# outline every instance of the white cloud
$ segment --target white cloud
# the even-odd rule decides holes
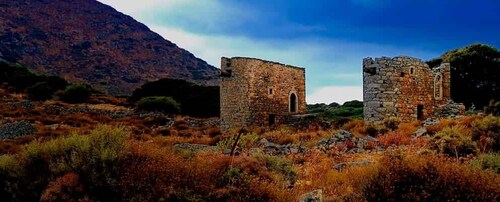
[[[321,87],[310,94],[307,95],[306,101],[308,104],[321,103],[330,104],[328,103],[336,102],[342,104],[347,101],[356,100],[362,100],[363,96],[362,86],[328,86],[324,87]]]
[[[349,42],[327,41],[315,39],[287,40],[276,41],[257,40],[239,36],[205,35],[195,34],[179,29],[167,27],[153,26],[150,28],[179,46],[193,52],[196,56],[205,60],[210,64],[219,67],[220,63],[220,57],[224,56],[229,57],[242,56],[259,58],[297,66],[305,67],[306,71],[307,103],[327,103],[336,102],[341,103],[352,100],[362,100],[362,76],[361,74],[362,58],[368,56],[380,56],[384,55],[393,56],[399,55],[398,52],[407,53],[415,53],[425,54],[427,53],[409,49],[400,49],[372,44]]]
[[[355,99],[362,100],[362,79],[361,74],[362,58],[370,56],[376,57],[385,56],[409,55],[419,57],[429,57],[435,54],[408,48],[395,47],[352,41],[339,40],[327,38],[270,39],[249,38],[237,35],[223,35],[205,34],[199,30],[189,30],[181,24],[192,23],[201,23],[208,30],[226,27],[233,27],[235,23],[247,22],[253,20],[259,20],[258,12],[253,11],[248,8],[238,8],[228,4],[223,4],[218,0],[209,1],[193,0],[152,0],[139,2],[135,0],[99,0],[110,5],[148,25],[151,29],[179,46],[191,52],[198,57],[217,67],[220,65],[220,56],[231,57],[238,56],[259,58],[302,67],[306,67],[306,90],[308,94],[307,103],[327,103],[336,102],[341,103]],[[322,27],[302,27],[306,29],[319,29]],[[156,15],[160,19],[166,19],[169,21],[156,21]],[[372,1],[362,0],[358,3],[368,3]]]
[[[193,0],[144,0],[139,2],[138,0],[97,0],[103,3],[111,6],[121,12],[131,15],[136,16],[147,10],[155,9],[156,8],[160,8],[166,11],[169,11],[177,7],[191,4],[196,2]]]

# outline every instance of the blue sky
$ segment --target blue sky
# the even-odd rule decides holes
[[[427,60],[439,56],[446,51],[475,43],[486,43],[500,48],[500,0],[414,0],[410,1],[398,0],[323,0],[309,1],[287,0],[255,0],[251,1],[207,0],[99,0],[143,23],[167,39],[186,49],[214,66],[220,67],[220,56],[232,57],[237,56],[256,57],[306,68],[306,90],[308,103],[321,103],[340,102],[355,99],[362,100],[362,86],[361,65],[363,57],[371,57],[409,55]]]

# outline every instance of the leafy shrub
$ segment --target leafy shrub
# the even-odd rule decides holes
[[[393,146],[406,145],[410,145],[411,143],[412,138],[411,135],[400,133],[393,131],[391,131],[386,134],[382,135],[380,135],[377,137],[379,140],[380,144],[386,147]]]
[[[28,99],[35,100],[46,100],[51,99],[55,91],[47,82],[40,82],[26,89],[26,91]]]
[[[117,128],[109,126],[99,126],[87,135],[75,134],[69,136],[48,141],[49,142],[34,142],[28,145],[22,152],[15,156],[8,156],[0,159],[0,176],[8,176],[7,181],[3,188],[9,192],[11,198],[23,201],[28,201],[39,200],[42,193],[47,187],[54,187],[48,185],[59,176],[69,173],[75,173],[85,178],[85,187],[88,193],[99,200],[115,200],[119,197],[118,182],[120,163],[124,153],[124,142],[128,135],[125,129],[120,127]],[[10,167],[5,166],[1,166],[1,164],[10,164]],[[14,164],[12,159],[15,159],[18,165]],[[46,193],[52,193],[49,189]]]
[[[349,101],[344,103],[342,106],[345,107],[362,108],[363,108],[363,103],[362,101],[354,100],[353,101]]]
[[[291,134],[295,134],[294,133],[291,128],[285,127],[279,127],[278,129],[266,132],[261,136],[265,138],[265,139],[271,142],[278,144],[286,144],[290,143],[295,144],[293,143],[298,143],[299,140],[294,136]]]
[[[391,130],[395,130],[399,127],[398,126],[401,122],[402,121],[398,118],[391,117],[391,118],[384,119],[384,123],[385,127]]]
[[[309,113],[317,113],[321,117],[329,121],[341,118],[346,118],[361,119],[363,115],[363,103],[360,101],[355,100],[349,101],[344,103],[344,105],[340,105],[334,102],[328,105],[323,103],[317,104],[307,105],[307,109]]]
[[[496,116],[500,116],[500,101],[494,102],[494,100],[492,100],[486,108],[485,112],[489,114],[495,115]]]
[[[294,182],[297,176],[297,174],[293,167],[292,162],[285,158],[286,157],[269,155],[261,153],[256,153],[252,155],[257,159],[257,160],[266,162],[265,163],[267,168],[273,171],[275,171],[279,173],[283,176],[284,180],[286,180],[292,183]]]
[[[435,148],[437,148],[439,152],[447,154],[452,156],[459,157],[466,156],[470,154],[476,154],[476,144],[472,140],[471,136],[466,131],[464,127],[460,126],[449,127],[445,128],[436,134],[433,139],[432,142]]]
[[[63,92],[59,95],[61,100],[68,103],[82,103],[86,102],[91,95],[93,91],[93,90],[89,85],[83,84],[73,84],[66,87]]]
[[[484,169],[491,169],[498,174],[500,174],[500,154],[498,153],[490,153],[486,154],[482,154],[480,155],[475,159],[471,162],[472,167]]]
[[[292,201],[293,199],[286,189],[280,188],[283,182],[274,180],[264,163],[248,157],[236,156],[232,157],[211,153],[198,153],[192,158],[183,158],[177,155],[169,148],[160,148],[156,145],[138,142],[133,142],[129,148],[122,177],[122,188],[125,201],[157,201],[161,200],[170,201]]]
[[[250,134],[245,134],[241,135],[236,146],[242,150],[242,151],[246,151],[248,152],[251,148],[255,146],[258,141],[259,137],[259,136],[254,133],[248,133]],[[237,135],[233,135],[220,141],[217,143],[217,147],[222,150],[231,149],[236,141]]]
[[[382,199],[389,201],[494,201],[500,193],[498,181],[500,179],[498,175],[490,172],[484,172],[480,170],[471,169],[467,166],[458,164],[442,157],[398,154],[389,154],[384,156],[379,163],[377,171],[369,176],[359,176],[359,178],[354,180],[357,187],[361,188],[364,201],[378,201]]]
[[[58,90],[63,89],[68,85],[67,81],[66,81],[60,77],[56,76],[52,76],[40,75],[33,73],[23,66],[19,64],[8,63],[0,60],[0,83],[6,82],[10,86],[14,87],[16,91],[22,91],[38,83],[42,82],[46,82],[48,86],[50,86],[54,91]]]
[[[471,124],[472,134],[472,140],[477,141],[479,145],[480,151],[486,152],[491,150],[495,152],[500,151],[500,117],[489,115],[481,119],[476,120]]]
[[[217,86],[201,86],[184,80],[170,79],[160,79],[160,80],[147,83],[135,90],[129,100],[130,102],[134,103],[145,97],[151,97],[160,96],[171,97],[177,101],[182,107],[181,113],[185,115],[200,117],[216,117],[220,116],[220,88]]]
[[[437,60],[432,64],[443,61],[442,62],[450,63],[452,68],[450,81],[454,84],[451,87],[451,97],[455,102],[463,103],[468,107],[473,104],[477,107],[481,109],[489,104],[488,103],[491,99],[500,100],[499,86],[500,64],[500,52],[494,47],[484,44],[473,44],[466,47],[453,50],[446,52],[440,57],[441,61]]]
[[[70,201],[74,200],[83,201],[89,201],[88,196],[85,196],[84,189],[83,185],[78,174],[74,173],[68,173],[57,179],[53,183],[52,181],[44,191],[41,197],[40,201]]]
[[[140,99],[136,104],[138,109],[146,111],[159,111],[165,113],[172,114],[176,114],[180,112],[180,104],[171,97],[145,97]]]

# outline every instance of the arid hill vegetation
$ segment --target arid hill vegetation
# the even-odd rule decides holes
[[[498,154],[500,118],[495,116],[476,115],[453,119],[443,119],[433,123],[400,123],[396,120],[389,120],[383,125],[366,125],[362,120],[352,120],[327,127],[310,123],[309,128],[296,128],[292,126],[282,126],[275,128],[249,128],[239,139],[233,156],[230,155],[238,131],[222,135],[217,126],[217,119],[197,119],[146,112],[140,112],[118,105],[120,101],[109,100],[99,104],[69,104],[57,101],[26,101],[23,94],[11,94],[1,90],[0,95],[0,133],[5,130],[4,126],[22,121],[27,122],[35,128],[14,138],[2,138],[0,142],[0,161],[1,197],[5,199],[54,201],[59,200],[113,201],[126,200],[155,201],[159,200],[176,201],[295,201],[303,194],[320,189],[325,200],[368,201],[383,199],[398,201],[432,200],[493,201],[499,198],[500,182]],[[16,127],[29,127],[19,123]]]

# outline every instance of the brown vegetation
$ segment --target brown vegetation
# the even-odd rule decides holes
[[[23,101],[16,97],[8,97],[7,101],[3,100],[0,114],[3,123],[26,120],[34,124],[38,132],[34,135],[0,141],[0,154],[7,154],[0,157],[0,197],[15,200],[33,200],[52,201],[56,200],[107,201],[125,200],[144,201],[294,201],[302,194],[318,189],[322,190],[325,199],[336,201],[370,201],[384,199],[396,201],[447,200],[474,201],[495,201],[500,195],[500,162],[498,158],[498,140],[499,116],[474,116],[455,119],[443,119],[436,125],[426,127],[427,134],[416,138],[414,132],[421,127],[421,122],[401,123],[389,119],[384,125],[370,125],[358,120],[352,120],[341,126],[319,130],[280,126],[275,129],[252,127],[243,135],[237,145],[239,152],[234,157],[223,153],[233,145],[235,132],[222,134],[219,127],[212,124],[196,124],[211,119],[192,119],[188,117],[171,117],[160,115],[132,114],[113,118],[113,113],[98,113],[92,110],[72,113],[57,113],[46,106],[57,105],[64,109],[76,109],[92,105],[75,105],[60,103],[56,101],[33,102],[33,107],[20,107],[11,103]],[[340,143],[326,151],[316,148],[316,143],[337,133],[341,129],[350,131],[357,137],[375,136],[380,141],[366,143],[364,152],[345,152],[354,147],[351,142]],[[265,153],[258,144],[262,138],[279,145],[294,144],[307,147],[308,151],[284,155],[272,155]],[[174,145],[180,143],[210,145],[218,149],[197,151],[178,148]],[[116,112],[129,110],[105,102],[94,109]],[[335,165],[350,162],[367,162],[340,168]]]

